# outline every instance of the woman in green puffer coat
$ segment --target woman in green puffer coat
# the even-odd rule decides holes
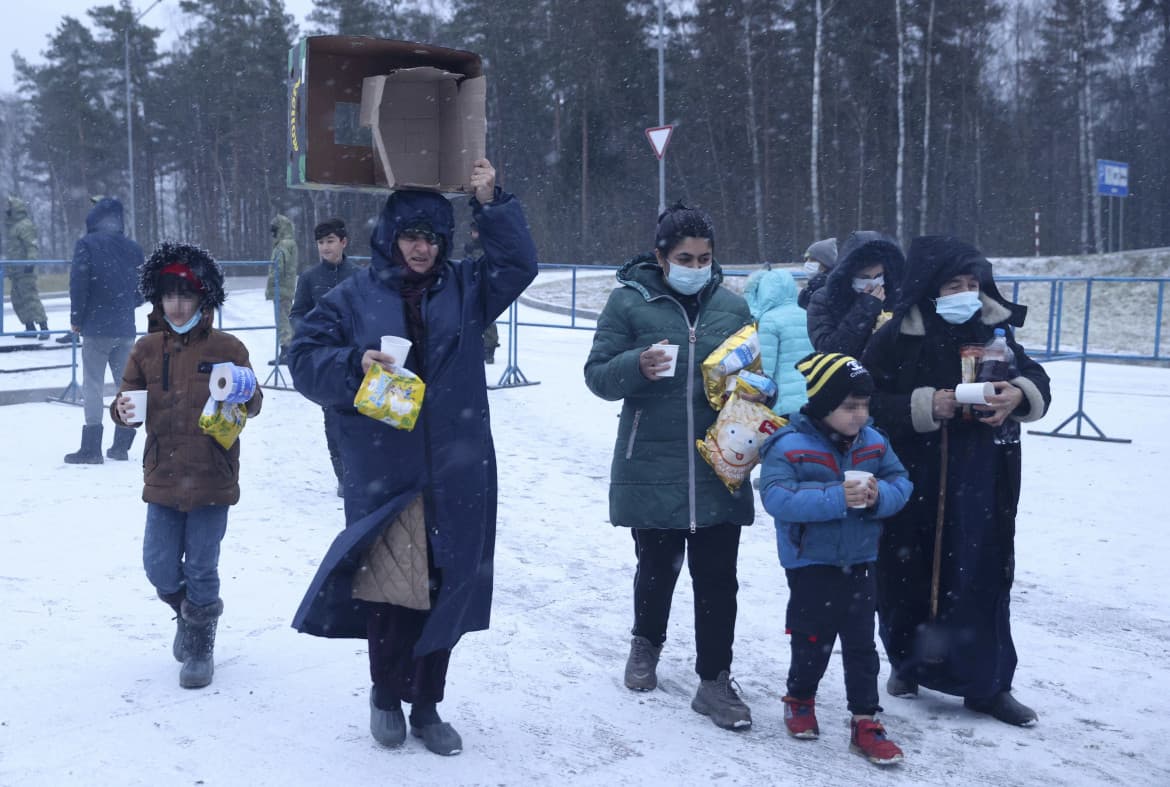
[[[751,726],[750,711],[736,693],[730,674],[736,612],[736,566],[741,527],[752,524],[755,510],[750,487],[731,494],[696,450],[696,444],[718,415],[706,400],[700,363],[726,339],[752,321],[745,299],[720,286],[723,278],[714,256],[714,230],[707,214],[679,204],[659,216],[654,252],[633,258],[618,271],[619,287],[612,293],[598,321],[593,345],[584,369],[587,386],[602,399],[624,401],[611,470],[610,523],[631,528],[637,561],[634,589],[634,627],[624,683],[633,691],[650,691],[657,687],[656,667],[666,633],[672,595],[685,555],[692,575],[695,605],[696,670],[701,681],[691,707],[725,729],[743,730]],[[669,357],[659,344],[679,346],[673,374]]]

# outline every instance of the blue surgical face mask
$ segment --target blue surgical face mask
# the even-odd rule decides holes
[[[692,295],[698,293],[710,281],[712,269],[710,264],[700,268],[691,268],[668,262],[669,272],[666,278],[670,287],[681,294]]]
[[[811,275],[816,274],[820,272],[821,263],[814,260],[806,260],[803,265],[804,271]]]
[[[181,325],[177,325],[164,315],[166,321],[175,332],[181,335],[185,334],[192,330],[199,322],[202,316],[202,310],[197,310],[190,319]]]
[[[872,278],[860,278],[856,277],[852,279],[852,288],[855,292],[860,293],[864,292],[867,287],[879,287],[884,285],[884,275],[879,275]]]
[[[940,297],[935,302],[936,313],[943,319],[949,323],[958,325],[966,322],[980,310],[981,304],[979,293],[974,291],[968,291]]]

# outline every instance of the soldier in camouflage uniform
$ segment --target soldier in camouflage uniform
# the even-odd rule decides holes
[[[271,230],[274,240],[272,255],[272,262],[267,283],[266,296],[267,300],[274,300],[277,286],[279,287],[279,301],[275,316],[279,340],[279,351],[278,358],[270,361],[270,365],[286,363],[287,346],[291,343],[292,335],[289,316],[294,297],[298,273],[298,255],[294,237],[294,226],[290,219],[279,213],[271,222]]]
[[[41,331],[39,338],[46,341],[49,337],[46,313],[38,292],[35,265],[22,266],[8,266],[6,272],[11,280],[11,298],[13,308],[19,321],[25,325],[27,331],[17,335],[22,338],[37,338],[35,330],[39,325]],[[9,196],[6,214],[7,260],[39,260],[39,248],[36,229],[28,213],[24,200]]]

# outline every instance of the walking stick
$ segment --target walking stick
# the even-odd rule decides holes
[[[931,583],[930,608],[930,622],[934,622],[937,618],[942,554],[942,538],[945,516],[948,463],[948,425],[944,422],[941,427],[940,477],[936,521]]]

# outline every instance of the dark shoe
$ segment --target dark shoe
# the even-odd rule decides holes
[[[212,682],[214,671],[213,650],[218,619],[223,611],[222,600],[217,600],[210,605],[198,606],[190,603],[189,599],[184,599],[181,604],[181,613],[187,627],[183,665],[180,672],[180,686],[184,688],[203,688]]]
[[[903,698],[909,698],[917,696],[918,692],[918,685],[911,681],[900,679],[895,673],[891,673],[886,686],[887,693],[892,697]]]
[[[67,345],[72,343],[74,339],[74,334],[70,332],[64,334],[60,336],[55,340],[57,343]],[[80,344],[80,337],[78,337],[78,341]]]
[[[370,729],[372,737],[383,746],[394,748],[402,746],[406,737],[406,722],[401,705],[390,710],[379,709],[374,703],[374,689],[370,691]]]
[[[819,728],[815,712],[815,698],[804,700],[794,698],[786,695],[782,700],[784,704],[784,720],[789,736],[800,739],[812,740],[819,738]]]
[[[1018,726],[1032,726],[1037,723],[1038,717],[1035,711],[1016,700],[1009,691],[1004,691],[989,698],[964,698],[964,706],[976,712],[990,715],[997,719],[1006,723]]]
[[[696,694],[691,704],[692,710],[711,718],[712,722],[723,729],[736,730],[748,730],[752,723],[750,710],[740,698],[736,690],[738,686],[730,676],[729,671],[723,670],[715,680],[701,680]]]
[[[99,425],[85,425],[83,429],[80,449],[76,452],[64,456],[64,462],[70,464],[103,464],[101,449],[103,427]]]
[[[337,496],[344,499],[344,485],[342,482],[338,482],[337,489]]]
[[[42,321],[39,325],[41,332],[38,336],[38,339],[42,341],[46,341],[50,339],[50,334],[48,328],[47,321]]]
[[[653,691],[657,685],[656,667],[661,653],[661,646],[655,647],[646,637],[634,636],[631,641],[631,647],[625,668],[624,679],[627,688],[636,691]]]
[[[186,646],[187,624],[182,615],[181,608],[182,602],[185,598],[185,588],[170,594],[159,594],[159,598],[171,607],[175,613],[176,631],[172,646],[172,653],[176,661],[181,663],[185,660]]]
[[[136,434],[136,430],[130,427],[116,426],[113,442],[111,446],[106,453],[106,457],[112,460],[123,461],[128,461],[128,450],[132,444]]]
[[[25,323],[26,330],[15,334],[15,338],[30,339],[37,339],[36,326],[34,322]]]
[[[493,365],[495,361],[494,360],[494,352],[485,352],[485,363],[489,365]]]
[[[453,756],[462,752],[462,742],[460,736],[449,723],[440,721],[419,727],[411,724],[411,734],[421,739],[428,750],[442,756]]]
[[[872,763],[884,766],[900,763],[904,758],[903,753],[897,745],[887,739],[883,725],[871,717],[863,717],[851,719],[851,735],[850,750],[865,757]]]

